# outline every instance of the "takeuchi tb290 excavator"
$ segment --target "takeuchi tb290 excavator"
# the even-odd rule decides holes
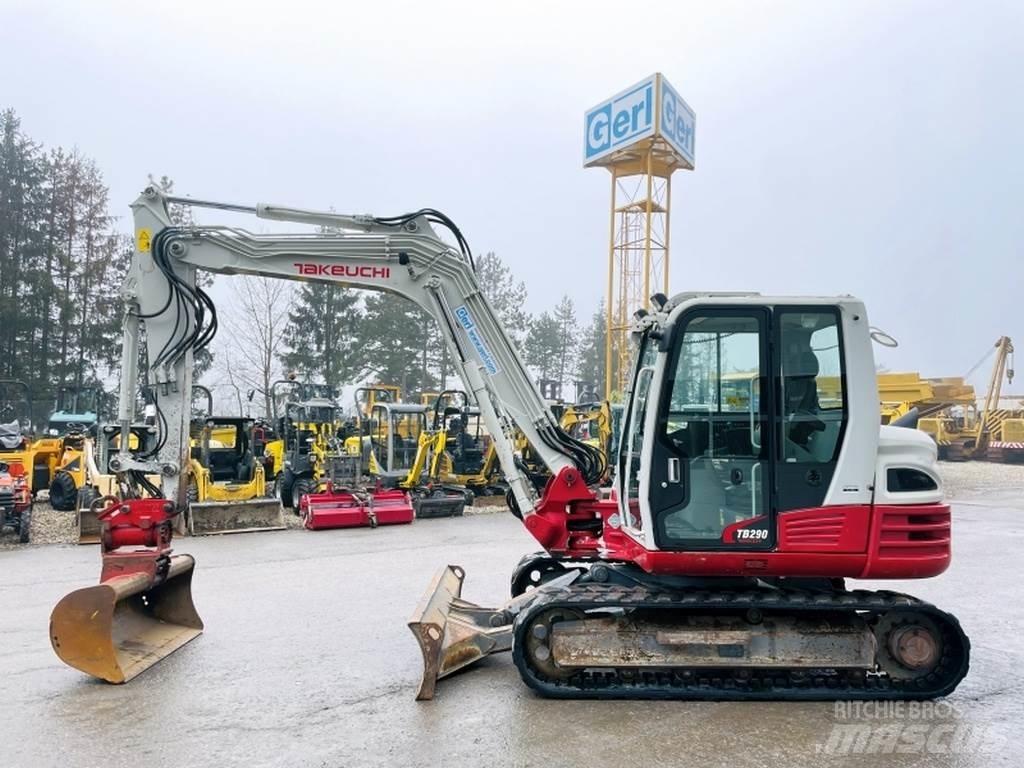
[[[425,660],[418,698],[431,698],[438,679],[494,651],[509,650],[525,683],[547,697],[738,699],[925,699],[950,693],[968,671],[969,644],[955,617],[915,597],[888,591],[847,590],[844,579],[916,579],[940,575],[950,563],[950,507],[943,502],[933,442],[914,430],[878,425],[872,334],[863,303],[851,297],[772,297],[743,293],[692,293],[652,297],[653,311],[635,317],[636,354],[611,489],[598,488],[606,468],[601,451],[561,431],[478,284],[468,244],[451,220],[431,208],[395,217],[349,216],[264,205],[249,207],[177,198],[150,186],[134,204],[136,249],[123,291],[127,304],[120,415],[123,430],[129,428],[137,383],[140,321],[149,347],[146,382],[156,394],[161,436],[158,452],[141,456],[122,451],[116,467],[131,479],[159,471],[163,499],[123,499],[104,512],[103,583],[68,596],[53,614],[53,646],[67,663],[107,679],[125,679],[196,636],[203,626],[186,596],[193,560],[170,553],[170,519],[184,508],[193,352],[212,338],[216,309],[195,280],[196,269],[338,283],[400,294],[433,315],[492,435],[517,509],[543,551],[525,556],[512,575],[512,600],[498,608],[483,608],[460,599],[464,570],[452,565],[441,570],[409,622]],[[167,210],[170,203],[228,210],[323,228],[308,234],[255,234],[229,226],[173,226]],[[551,474],[538,489],[521,470],[512,449],[517,426]],[[447,228],[457,244],[442,241],[434,227]],[[118,664],[131,664],[129,674],[110,673]]]

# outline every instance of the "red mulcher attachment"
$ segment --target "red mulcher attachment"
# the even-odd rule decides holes
[[[388,490],[360,491],[342,488],[336,490],[332,483],[328,482],[324,491],[303,496],[300,501],[300,511],[306,528],[313,530],[353,527],[360,527],[411,523],[415,516],[412,502],[407,492],[396,489]]]
[[[55,652],[68,665],[112,683],[125,683],[202,633],[203,624],[194,607],[190,587],[195,561],[190,555],[171,555],[172,521],[175,515],[173,503],[163,499],[133,499],[121,501],[109,496],[109,504],[97,516],[102,526],[101,543],[102,571],[99,585],[77,590],[64,597],[53,610],[50,621],[50,639]]]

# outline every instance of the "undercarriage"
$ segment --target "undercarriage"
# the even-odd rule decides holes
[[[486,609],[461,600],[462,570],[452,565],[442,571],[410,625],[424,652],[425,671],[419,697],[431,698],[436,680],[496,651],[509,650],[524,681],[543,696],[561,698],[614,698],[740,700],[929,699],[950,693],[967,673],[970,645],[956,618],[915,597],[888,591],[845,590],[841,579],[695,579],[649,575],[629,563],[561,563],[540,552],[522,560],[513,579],[513,590],[520,592],[499,609]]]

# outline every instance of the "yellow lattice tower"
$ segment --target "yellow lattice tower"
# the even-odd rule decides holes
[[[610,219],[607,300],[605,393],[608,398],[626,388],[631,352],[628,337],[633,315],[638,309],[647,309],[653,293],[668,293],[671,175],[677,169],[693,170],[695,115],[659,72],[585,112],[585,167],[606,167],[611,173]]]

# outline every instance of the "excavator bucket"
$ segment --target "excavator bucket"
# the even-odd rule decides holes
[[[286,527],[280,501],[273,497],[268,497],[237,501],[215,501],[193,502],[189,504],[188,531],[190,535],[205,535],[262,531],[281,530]]]
[[[54,651],[69,666],[112,683],[126,683],[200,634],[204,626],[192,602],[191,583],[195,562],[190,555],[174,555],[170,559],[166,576],[158,585],[152,587],[152,579],[148,574],[140,572],[112,577],[95,586],[77,590],[65,596],[53,610],[50,620],[50,638]]]
[[[465,572],[460,566],[448,565],[438,572],[408,624],[421,649],[424,665],[422,678],[416,697],[417,701],[433,699],[437,681],[491,654],[511,650],[515,616],[543,592],[568,586],[579,576],[578,572],[573,570],[548,582],[543,588],[530,591],[513,598],[499,608],[485,608],[463,600],[461,595]]]

